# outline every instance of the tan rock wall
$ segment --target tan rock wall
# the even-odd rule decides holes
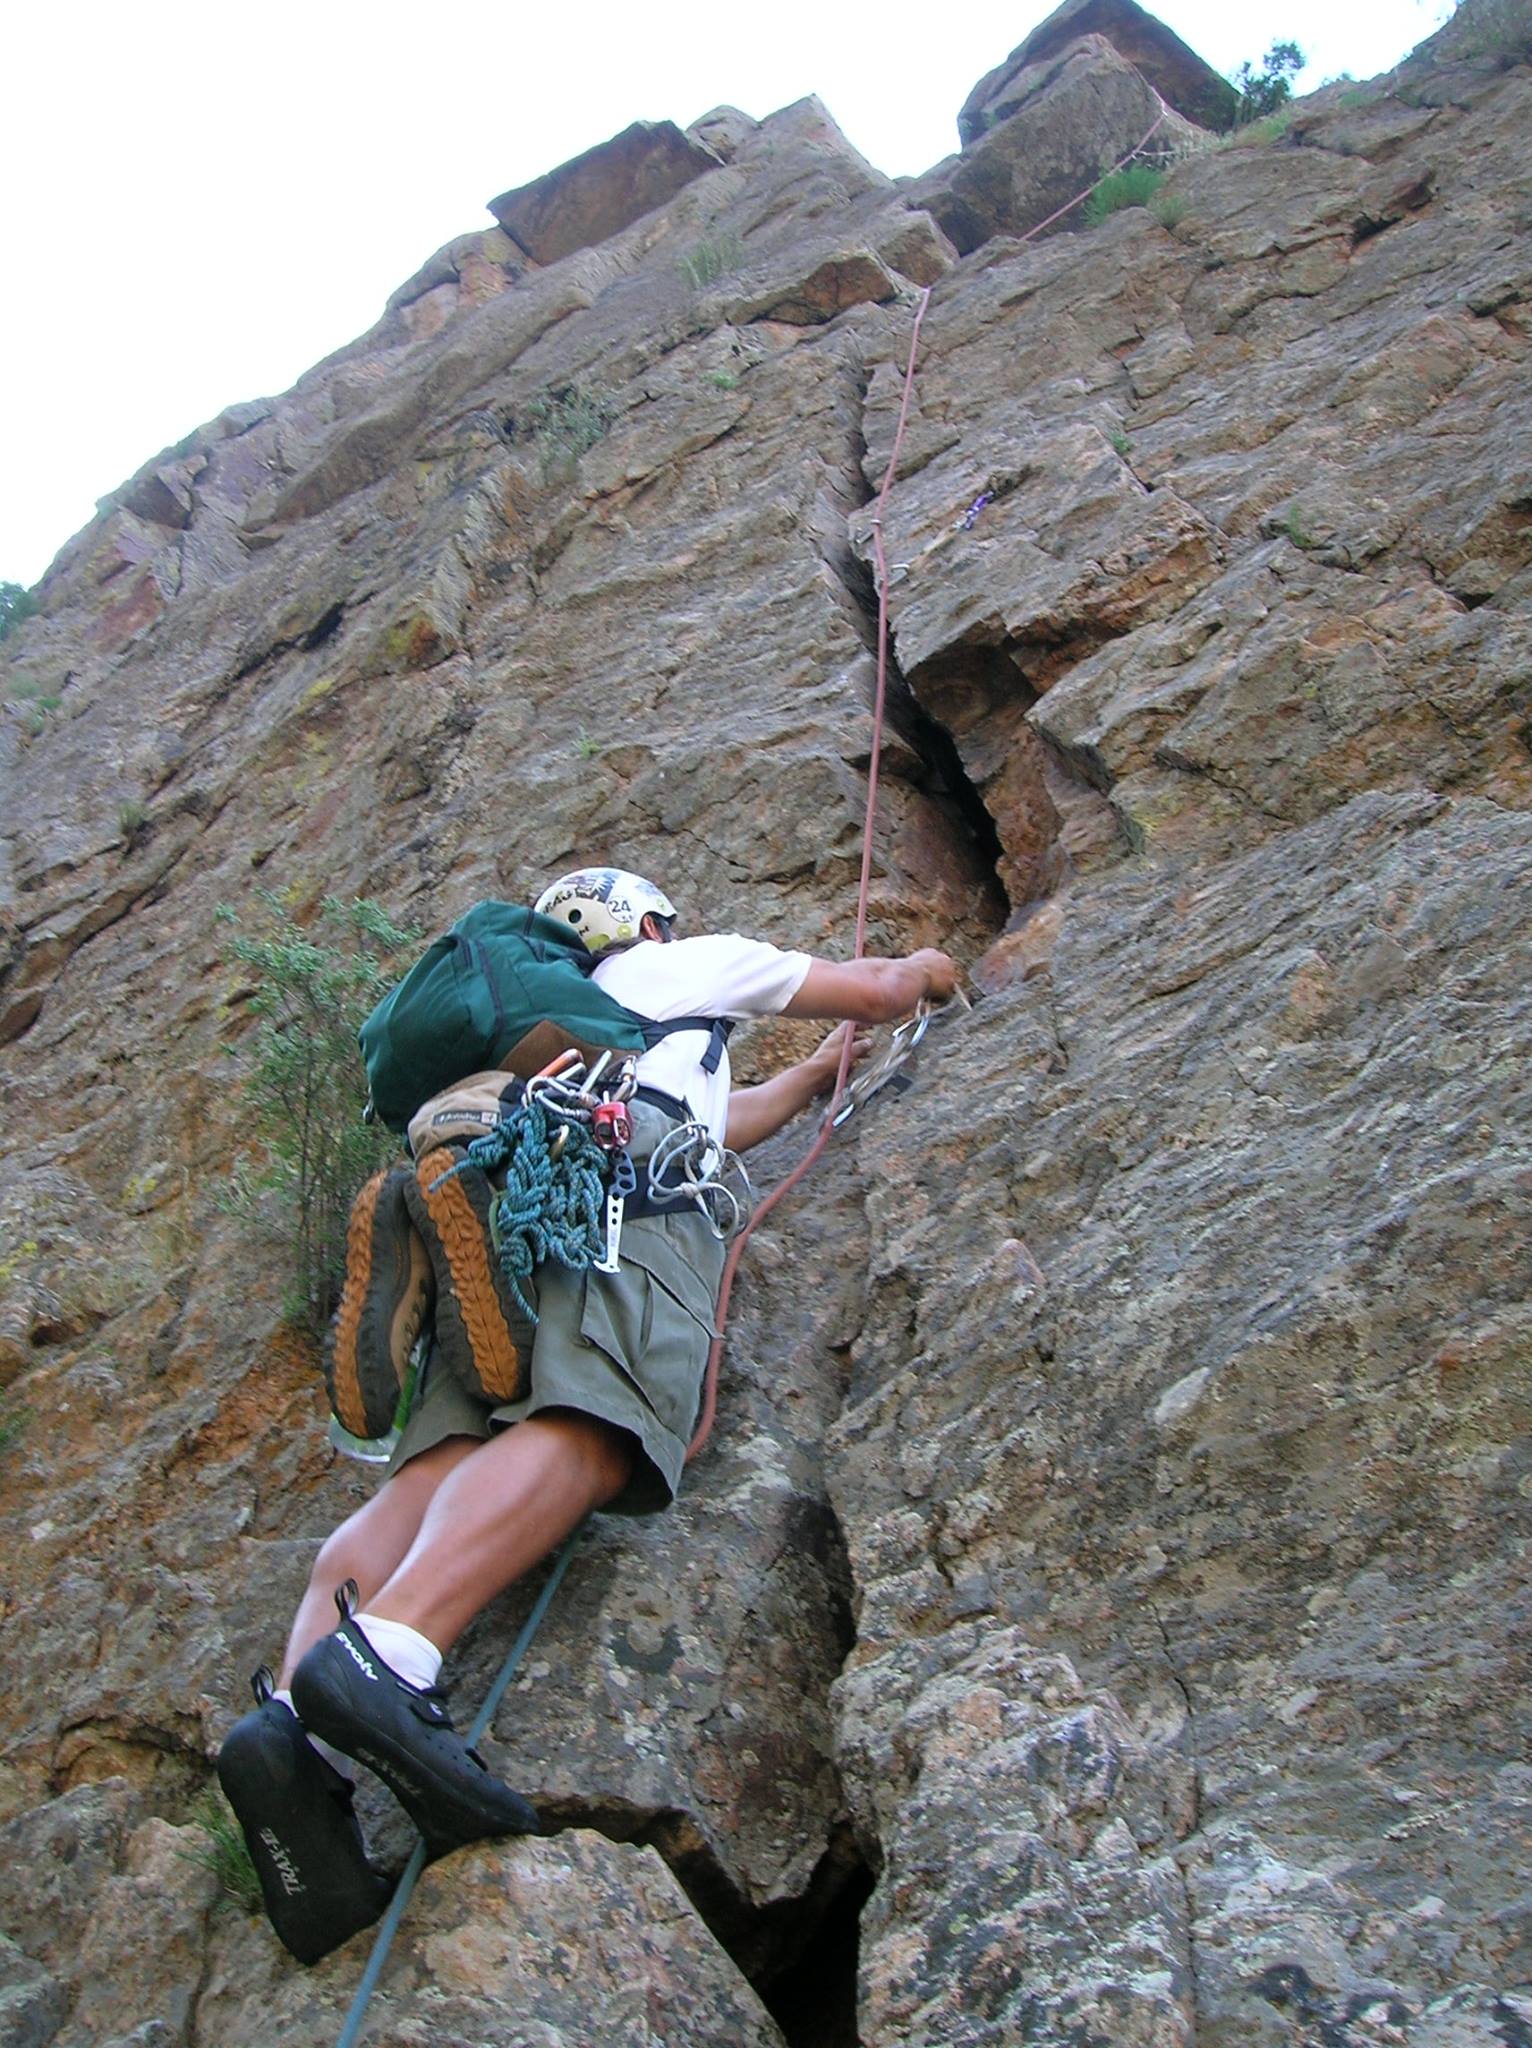
[[[307,1979],[172,1855],[249,1667],[273,1651],[320,1535],[370,1483],[325,1448],[316,1361],[281,1319],[282,1274],[215,1197],[240,1151],[249,1014],[221,954],[215,905],[365,892],[425,926],[595,855],[657,871],[689,916],[840,954],[849,949],[872,672],[868,502],[888,458],[915,285],[935,286],[888,538],[897,665],[873,890],[873,947],[950,942],[982,996],[929,1035],[915,1088],[870,1110],[753,1254],[736,1312],[719,1435],[675,1516],[590,1536],[489,1750],[569,1832],[452,1861],[431,1879],[381,1993],[401,2041],[442,2012],[485,2041],[505,1982],[534,1983],[539,2040],[639,2039],[631,1986],[666,2040],[772,2040],[748,1970],[798,2043],[815,2037],[783,1969],[821,1923],[841,1930],[812,1971],[845,1987],[859,1889],[864,2043],[1511,2042],[1526,2018],[1524,1693],[1528,890],[1525,71],[1473,47],[1307,103],[1278,142],[1190,155],[1144,210],[1031,246],[991,237],[960,261],[930,216],[847,148],[816,101],[726,127],[727,158],[612,237],[536,268],[488,233],[447,244],[362,341],[150,462],[64,552],[4,656],[7,839],[0,869],[4,1416],[1,1997],[40,2044],[106,2039],[107,1950],[147,1896],[160,1916],[109,2023],[188,2045],[329,2037],[361,1964],[358,1943]],[[516,1593],[479,1622],[455,1662],[464,1698],[480,1695],[528,1598]],[[368,1808],[386,1855],[405,1848],[381,1795]]]

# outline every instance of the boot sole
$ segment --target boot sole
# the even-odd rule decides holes
[[[345,1285],[326,1345],[325,1374],[332,1409],[344,1427],[356,1437],[373,1438],[384,1435],[393,1423],[413,1348],[431,1302],[435,1284],[428,1252],[414,1227],[402,1191],[411,1171],[406,1165],[381,1168],[364,1185],[353,1204],[348,1226]]]
[[[491,1400],[512,1402],[527,1392],[519,1348],[509,1322],[509,1286],[494,1261],[488,1218],[494,1194],[483,1171],[471,1165],[462,1174],[450,1171],[461,1156],[453,1147],[434,1149],[419,1162],[405,1195],[409,1210],[431,1256],[436,1280],[436,1341],[449,1368],[463,1383],[478,1385]]]

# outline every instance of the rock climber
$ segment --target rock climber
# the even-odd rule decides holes
[[[538,1817],[527,1801],[493,1775],[454,1729],[437,1684],[443,1654],[484,1607],[539,1562],[592,1511],[650,1514],[675,1499],[704,1377],[724,1248],[693,1205],[625,1224],[617,1274],[570,1273],[548,1260],[536,1270],[529,1391],[511,1403],[489,1398],[435,1346],[381,1489],[321,1544],[276,1679],[256,1673],[256,1708],[233,1727],[218,1757],[219,1776],[252,1852],[269,1918],[297,1959],[311,1963],[379,1917],[391,1890],[366,1853],[352,1798],[356,1762],[376,1771],[401,1803],[433,1857],[480,1838],[535,1831]],[[648,1019],[789,1017],[839,1022],[817,1051],[759,1085],[733,1088],[726,1050],[708,1072],[709,1033],[680,1029],[638,1058],[633,1151],[639,1159],[688,1116],[735,1151],[756,1145],[833,1087],[847,1029],[865,1052],[864,1026],[893,1020],[954,993],[955,963],[938,949],[840,964],[732,934],[677,937],[675,907],[653,883],[621,870],[597,867],[560,876],[534,907],[569,924],[598,957],[593,979],[613,998]],[[481,1296],[491,1314],[506,1307],[488,1244],[431,1248],[439,1292]]]

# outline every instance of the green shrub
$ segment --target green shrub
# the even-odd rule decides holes
[[[1087,226],[1096,227],[1116,211],[1131,207],[1147,205],[1162,181],[1163,171],[1151,165],[1135,164],[1110,174],[1100,182],[1084,202],[1084,218]]]
[[[1291,544],[1303,551],[1310,551],[1318,545],[1317,537],[1308,526],[1303,514],[1296,505],[1289,509],[1281,529]]]
[[[729,391],[738,387],[739,379],[737,373],[725,368],[718,368],[707,373],[706,381],[715,388],[722,391]]]
[[[1159,223],[1168,230],[1172,229],[1184,219],[1189,209],[1189,202],[1183,194],[1156,192],[1148,202],[1150,212]]]
[[[700,239],[679,261],[679,270],[695,292],[738,270],[743,258],[742,244],[738,235],[731,232],[724,232],[717,235]]]
[[[9,701],[16,709],[24,731],[31,737],[36,737],[45,729],[50,714],[62,706],[62,697],[58,692],[45,691],[43,683],[21,674],[9,686],[7,694]]]
[[[580,456],[604,437],[613,422],[614,410],[607,400],[576,385],[568,385],[537,397],[523,410],[516,438],[533,441],[538,447],[544,480],[573,470]]]
[[[1235,115],[1235,127],[1242,127],[1275,113],[1291,99],[1293,75],[1302,69],[1306,60],[1299,46],[1291,41],[1279,40],[1272,43],[1258,69],[1249,59],[1241,63],[1231,78],[1240,98]]]
[[[1131,449],[1131,440],[1125,429],[1119,425],[1110,430],[1108,437],[1109,443],[1118,458],[1125,461],[1129,456]]]
[[[419,934],[399,927],[373,902],[325,898],[319,921],[335,942],[301,928],[274,895],[261,891],[267,929],[254,936],[241,931],[234,910],[220,905],[218,919],[232,928],[225,955],[255,975],[236,995],[258,1020],[253,1067],[245,1085],[246,1128],[264,1152],[264,1161],[242,1160],[232,1174],[224,1206],[266,1230],[282,1254],[290,1278],[285,1301],[288,1314],[318,1335],[338,1300],[351,1200],[366,1176],[397,1151],[397,1142],[381,1126],[362,1122],[359,1111],[367,1087],[355,1036],[360,1023],[395,978],[395,957],[418,942]]]
[[[141,799],[126,799],[120,804],[118,812],[118,824],[119,834],[127,848],[131,850],[142,836],[148,821],[148,807]]]
[[[6,581],[0,583],[0,641],[4,640],[15,627],[36,613],[37,607],[31,592],[17,583]]]
[[[12,1407],[4,1396],[0,1396],[0,1451],[7,1449],[19,1440],[25,1431],[31,1419],[30,1411],[24,1408]]]
[[[190,1813],[190,1822],[199,1830],[200,1841],[179,1851],[185,1859],[214,1873],[222,1892],[250,1914],[261,1910],[262,1903],[259,1880],[240,1826],[221,1795],[210,1787]]]

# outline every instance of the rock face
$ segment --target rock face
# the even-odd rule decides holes
[[[523,187],[503,194],[488,205],[504,232],[535,262],[545,265],[610,238],[675,196],[686,184],[722,161],[709,149],[679,131],[671,122],[636,122],[618,136]]]
[[[609,224],[554,173],[537,251],[513,225],[457,237],[395,294],[378,325],[276,399],[233,408],[132,477],[60,556],[3,653],[6,840],[0,846],[3,1592],[0,2033],[39,2048],[333,2040],[363,1964],[360,1940],[306,1974],[217,1892],[193,1815],[250,1667],[274,1652],[318,1541],[370,1483],[326,1447],[315,1347],[283,1319],[283,1274],[218,1196],[251,1142],[240,1094],[252,1019],[214,912],[364,893],[425,927],[589,857],[655,871],[695,927],[736,927],[834,954],[850,948],[873,668],[870,503],[890,457],[917,286],[932,287],[907,435],[885,515],[895,665],[869,945],[950,944],[970,966],[977,1005],[932,1027],[912,1090],[878,1100],[756,1241],[736,1301],[718,1434],[671,1517],[593,1527],[485,1746],[562,1831],[543,1841],[463,1852],[427,1874],[378,1991],[379,2040],[822,2044],[1514,2048],[1532,2027],[1525,1707],[1532,894],[1526,20],[1472,0],[1391,79],[1315,95],[1277,138],[1177,159],[1157,205],[1023,244],[1041,198],[980,212],[976,166],[1043,160],[1015,69],[1100,100],[1166,90],[1144,21],[1069,8],[974,97],[1001,116],[954,164],[897,188],[859,158],[812,99],[755,124],[726,109],[698,124],[707,165]],[[471,1711],[536,1590],[523,1587],[479,1619],[449,1670]],[[746,1077],[812,1034],[777,1024],[741,1051]],[[377,1791],[366,1814],[385,1861],[408,1847]],[[768,1186],[808,1140],[790,1131],[752,1164]]]
[[[1152,144],[1157,162],[1207,136],[1164,103],[1151,81],[1104,36],[1091,33],[1052,47],[1008,76],[995,119],[959,157],[949,159],[916,183],[912,196],[929,210],[959,250],[967,254],[998,235],[1027,235],[1049,223],[1093,185],[1100,173]]]
[[[1016,112],[1031,89],[1025,75],[1081,37],[1103,37],[1169,105],[1189,121],[1207,130],[1222,131],[1233,124],[1238,96],[1234,88],[1163,23],[1130,0],[1065,0],[1003,63],[979,81],[958,113],[959,134],[965,151]]]

